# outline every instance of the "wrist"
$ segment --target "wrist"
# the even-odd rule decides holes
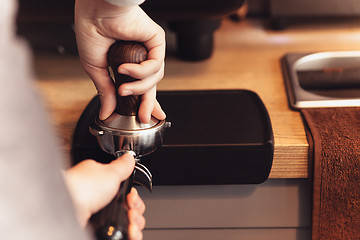
[[[106,2],[113,5],[124,7],[129,7],[138,5],[142,4],[145,0],[103,0]]]
[[[138,5],[126,5],[114,4],[114,2],[123,2],[120,0],[75,0],[75,24],[77,19],[98,19],[115,17],[121,14],[126,14]]]
[[[125,16],[129,14],[133,14],[134,10],[136,12],[138,8],[141,8],[137,5],[115,5],[107,1],[119,1],[117,0],[103,0],[99,2],[101,2],[101,7],[98,9],[101,9],[97,14],[99,18],[104,18],[120,17],[121,15],[125,15]]]

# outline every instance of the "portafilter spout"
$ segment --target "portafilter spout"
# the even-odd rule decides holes
[[[117,195],[111,203],[92,218],[92,223],[98,240],[123,240],[128,239],[128,225],[126,195],[130,192],[133,181],[151,190],[152,186],[152,176],[148,169],[139,163],[140,157],[144,156],[153,152],[162,145],[162,136],[164,129],[170,126],[169,122],[152,117],[149,123],[145,124],[140,122],[137,116],[141,100],[141,96],[121,96],[117,93],[118,89],[121,84],[138,80],[129,76],[118,73],[118,67],[124,63],[135,63],[139,64],[147,59],[147,50],[143,44],[137,42],[123,41],[116,41],[109,49],[108,53],[109,73],[114,78],[116,92],[117,104],[115,111],[108,119],[101,120],[97,117],[90,127],[90,132],[97,137],[100,147],[106,152],[118,157],[125,153],[131,153],[137,160],[133,174],[128,179],[121,183],[120,189]]]

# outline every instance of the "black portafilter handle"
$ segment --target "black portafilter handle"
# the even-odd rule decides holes
[[[116,41],[109,49],[107,59],[112,72],[114,76],[117,100],[117,104],[115,112],[118,114],[128,116],[136,116],[138,112],[141,100],[139,96],[120,96],[117,91],[121,84],[138,80],[126,75],[118,73],[118,67],[124,63],[135,63],[139,64],[147,59],[147,50],[142,43],[127,41]],[[121,183],[119,191],[111,203],[94,215],[92,217],[90,221],[94,229],[97,240],[128,240],[128,229],[129,221],[127,213],[128,213],[127,195],[130,191],[133,184],[134,171],[131,176]]]
[[[120,188],[117,194],[113,200],[104,208],[94,215],[92,217],[90,220],[92,226],[94,230],[95,236],[97,240],[128,240],[129,238],[128,228],[129,224],[128,213],[128,204],[126,198],[132,187],[133,183],[132,179],[134,173],[132,173],[130,177],[121,183]]]
[[[138,80],[126,75],[118,73],[118,68],[121,64],[126,63],[134,63],[139,64],[144,61],[147,60],[148,54],[146,47],[142,43],[131,41],[116,41],[109,49],[107,57],[108,63],[111,68],[114,75],[115,87],[117,93],[119,86],[124,83],[131,82]],[[117,98],[117,104],[115,112],[121,115],[130,116],[136,116],[138,112],[141,100],[139,96],[132,95],[130,96],[121,96],[116,93]]]

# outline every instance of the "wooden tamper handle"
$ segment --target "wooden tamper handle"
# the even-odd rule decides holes
[[[115,87],[116,88],[117,104],[115,112],[121,115],[130,116],[136,116],[138,112],[141,100],[139,96],[120,96],[118,93],[118,89],[120,85],[124,83],[136,81],[137,80],[129,76],[122,74],[118,73],[118,69],[121,64],[126,63],[134,63],[139,64],[144,61],[147,60],[148,54],[146,47],[142,43],[131,41],[116,41],[109,49],[107,57],[108,63],[111,68],[114,75]]]

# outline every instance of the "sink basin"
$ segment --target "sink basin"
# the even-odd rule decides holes
[[[285,55],[282,60],[282,64],[285,82],[290,106],[295,109],[321,107],[339,107],[360,106],[360,51],[335,51],[333,52],[307,53],[293,53]]]

